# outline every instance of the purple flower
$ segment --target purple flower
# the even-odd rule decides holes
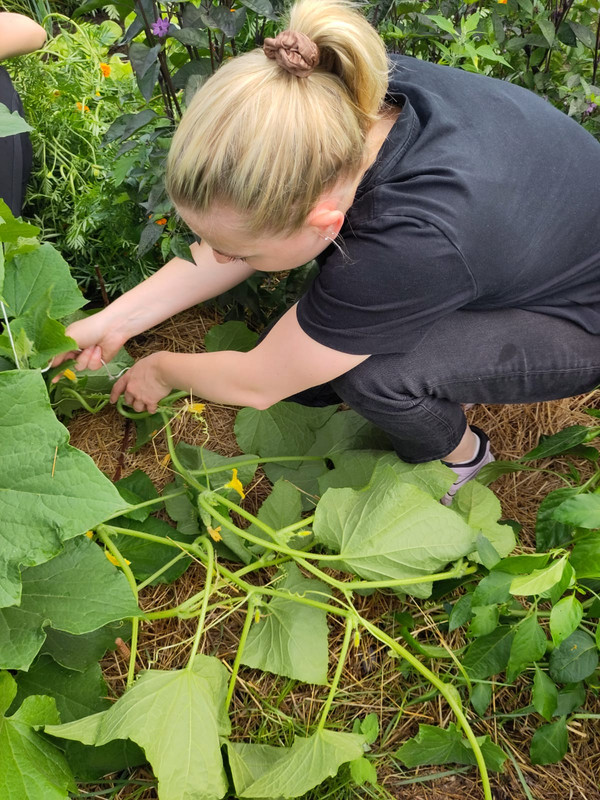
[[[166,18],[158,18],[151,26],[152,33],[156,36],[162,38],[166,36],[168,32],[170,25],[170,21]]]
[[[590,102],[584,111],[583,114],[587,116],[591,115],[598,107],[596,103],[594,102]]]

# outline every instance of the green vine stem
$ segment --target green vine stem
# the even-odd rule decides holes
[[[201,544],[206,555],[206,580],[202,605],[198,620],[197,629],[192,646],[190,656],[186,667],[187,671],[193,669],[193,662],[197,653],[204,628],[209,598],[210,598],[212,581],[214,572],[215,561],[214,556],[214,549],[207,539],[203,537]]]
[[[236,467],[251,466],[257,464],[286,462],[309,461],[322,461],[326,459],[326,456],[284,456],[280,457],[258,457],[237,461],[233,463],[221,465],[200,470],[189,470],[190,474],[195,475],[210,475],[230,471],[232,467]]]
[[[342,676],[343,670],[350,645],[352,634],[356,627],[356,618],[353,616],[347,616],[345,626],[345,633],[337,664],[335,673],[331,684],[328,696],[323,707],[317,728],[317,732],[323,730]]]
[[[484,793],[485,800],[493,800],[487,767],[480,747],[473,731],[464,713],[458,692],[452,686],[447,684],[390,636],[361,616],[357,620],[372,636],[388,646],[394,652],[410,664],[437,689],[444,698],[454,713],[457,720],[463,729],[472,749],[480,772]]]
[[[232,669],[232,673],[229,683],[225,704],[225,712],[228,713],[235,689],[235,685],[241,662],[245,645],[251,626],[255,611],[258,601],[253,592],[248,598],[248,605],[243,628],[240,635],[239,643]]]
[[[128,506],[106,518],[105,521],[109,521],[127,514],[133,511],[154,505],[164,502],[167,497],[177,497],[186,493],[186,488],[180,488],[182,489],[171,492],[167,495],[145,501],[138,504]]]
[[[306,561],[307,558],[322,561],[334,561],[339,563],[340,555],[328,555],[308,553],[292,549],[282,544],[272,544],[252,535],[236,526],[231,519],[220,514],[203,496],[198,496],[198,503],[220,523],[244,539],[272,550],[289,556],[297,561],[316,577],[327,582],[344,593],[357,589],[378,588],[394,588],[457,578],[477,572],[478,567],[461,564],[454,569],[446,572],[400,579],[373,581],[339,581],[324,573],[319,569]],[[233,502],[216,494],[211,494],[214,498],[224,505],[255,524],[277,541],[279,532],[274,530]]]
[[[117,547],[110,539],[110,535],[113,529],[108,526],[101,524],[96,527],[96,533],[108,550],[118,562],[131,588],[137,604],[139,601],[138,590],[135,578],[129,566]],[[137,654],[137,650],[139,627],[139,615],[132,617],[132,632],[129,664],[126,688],[130,688],[133,683],[135,676],[135,663]]]

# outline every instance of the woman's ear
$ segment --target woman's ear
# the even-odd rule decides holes
[[[337,204],[329,199],[318,203],[309,214],[307,220],[308,225],[317,229],[317,233],[324,238],[335,239],[339,232],[344,222],[345,216],[343,212],[337,208]]]

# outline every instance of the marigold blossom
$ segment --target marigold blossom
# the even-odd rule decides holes
[[[89,111],[89,107],[87,105],[83,105],[82,103],[78,101],[76,104],[77,109],[80,111],[88,112]]]
[[[105,63],[100,63],[100,69],[102,73],[105,78],[110,76],[111,72],[111,68],[109,64]]]
[[[167,220],[164,216],[163,218],[156,220],[156,224],[161,226],[166,224],[167,222]]]

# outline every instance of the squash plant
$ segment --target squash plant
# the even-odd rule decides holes
[[[84,305],[60,255],[49,245],[38,246],[34,229],[0,206],[3,267],[0,289],[4,330],[0,336],[0,486],[3,522],[0,537],[0,796],[19,800],[67,798],[78,783],[149,760],[157,779],[160,800],[207,800],[231,793],[244,798],[299,797],[347,766],[355,780],[377,780],[367,751],[374,738],[361,723],[352,731],[335,731],[328,723],[348,653],[364,635],[384,643],[389,654],[423,677],[446,702],[457,720],[445,729],[424,725],[395,754],[406,765],[454,763],[478,765],[485,800],[492,798],[488,770],[502,770],[507,755],[487,736],[475,736],[471,714],[487,714],[494,676],[504,671],[509,682],[524,674],[532,681],[532,703],[518,713],[542,716],[530,750],[534,763],[554,762],[567,751],[567,720],[578,717],[598,662],[598,614],[597,474],[577,487],[574,472],[561,496],[540,511],[540,553],[510,556],[516,542],[512,526],[500,523],[500,505],[490,490],[475,481],[461,489],[450,509],[438,503],[455,476],[440,463],[410,466],[398,460],[378,431],[353,412],[281,403],[265,411],[242,409],[236,419],[236,434],[242,455],[231,458],[174,440],[170,421],[176,413],[202,414],[202,406],[172,395],[152,418],[120,406],[148,437],[159,420],[167,440],[175,480],[159,494],[147,476],[138,471],[113,485],[87,455],[68,445],[68,432],[56,418],[47,389],[49,359],[72,345],[59,320]],[[239,673],[247,667],[324,687],[324,702],[314,729],[283,747],[238,740],[229,713]],[[135,672],[139,627],[153,619],[195,619],[196,630],[184,668]],[[441,632],[464,626],[471,643],[457,651],[432,645],[414,633],[414,620],[400,610],[403,596],[442,598],[459,584],[465,591],[436,621]],[[205,565],[206,581],[191,598],[171,608],[141,611],[137,598],[145,586],[178,578],[192,559]],[[236,655],[228,669],[217,657],[201,654],[208,619],[246,610]],[[111,704],[97,662],[118,637],[130,640],[131,652],[126,692]],[[532,468],[529,460],[574,447],[594,459],[589,443],[600,428],[582,426],[550,438],[516,465],[491,465],[489,470]],[[356,594],[379,589],[397,593],[399,610],[393,631],[356,609]],[[239,503],[260,464],[274,487],[255,516]],[[84,378],[73,381],[70,398],[96,411],[107,398]],[[335,618],[345,627],[336,665],[329,668],[328,625]],[[433,658],[442,666],[436,673],[423,662]],[[173,524],[153,515],[163,507]],[[233,348],[237,346],[229,328],[222,333]]]

